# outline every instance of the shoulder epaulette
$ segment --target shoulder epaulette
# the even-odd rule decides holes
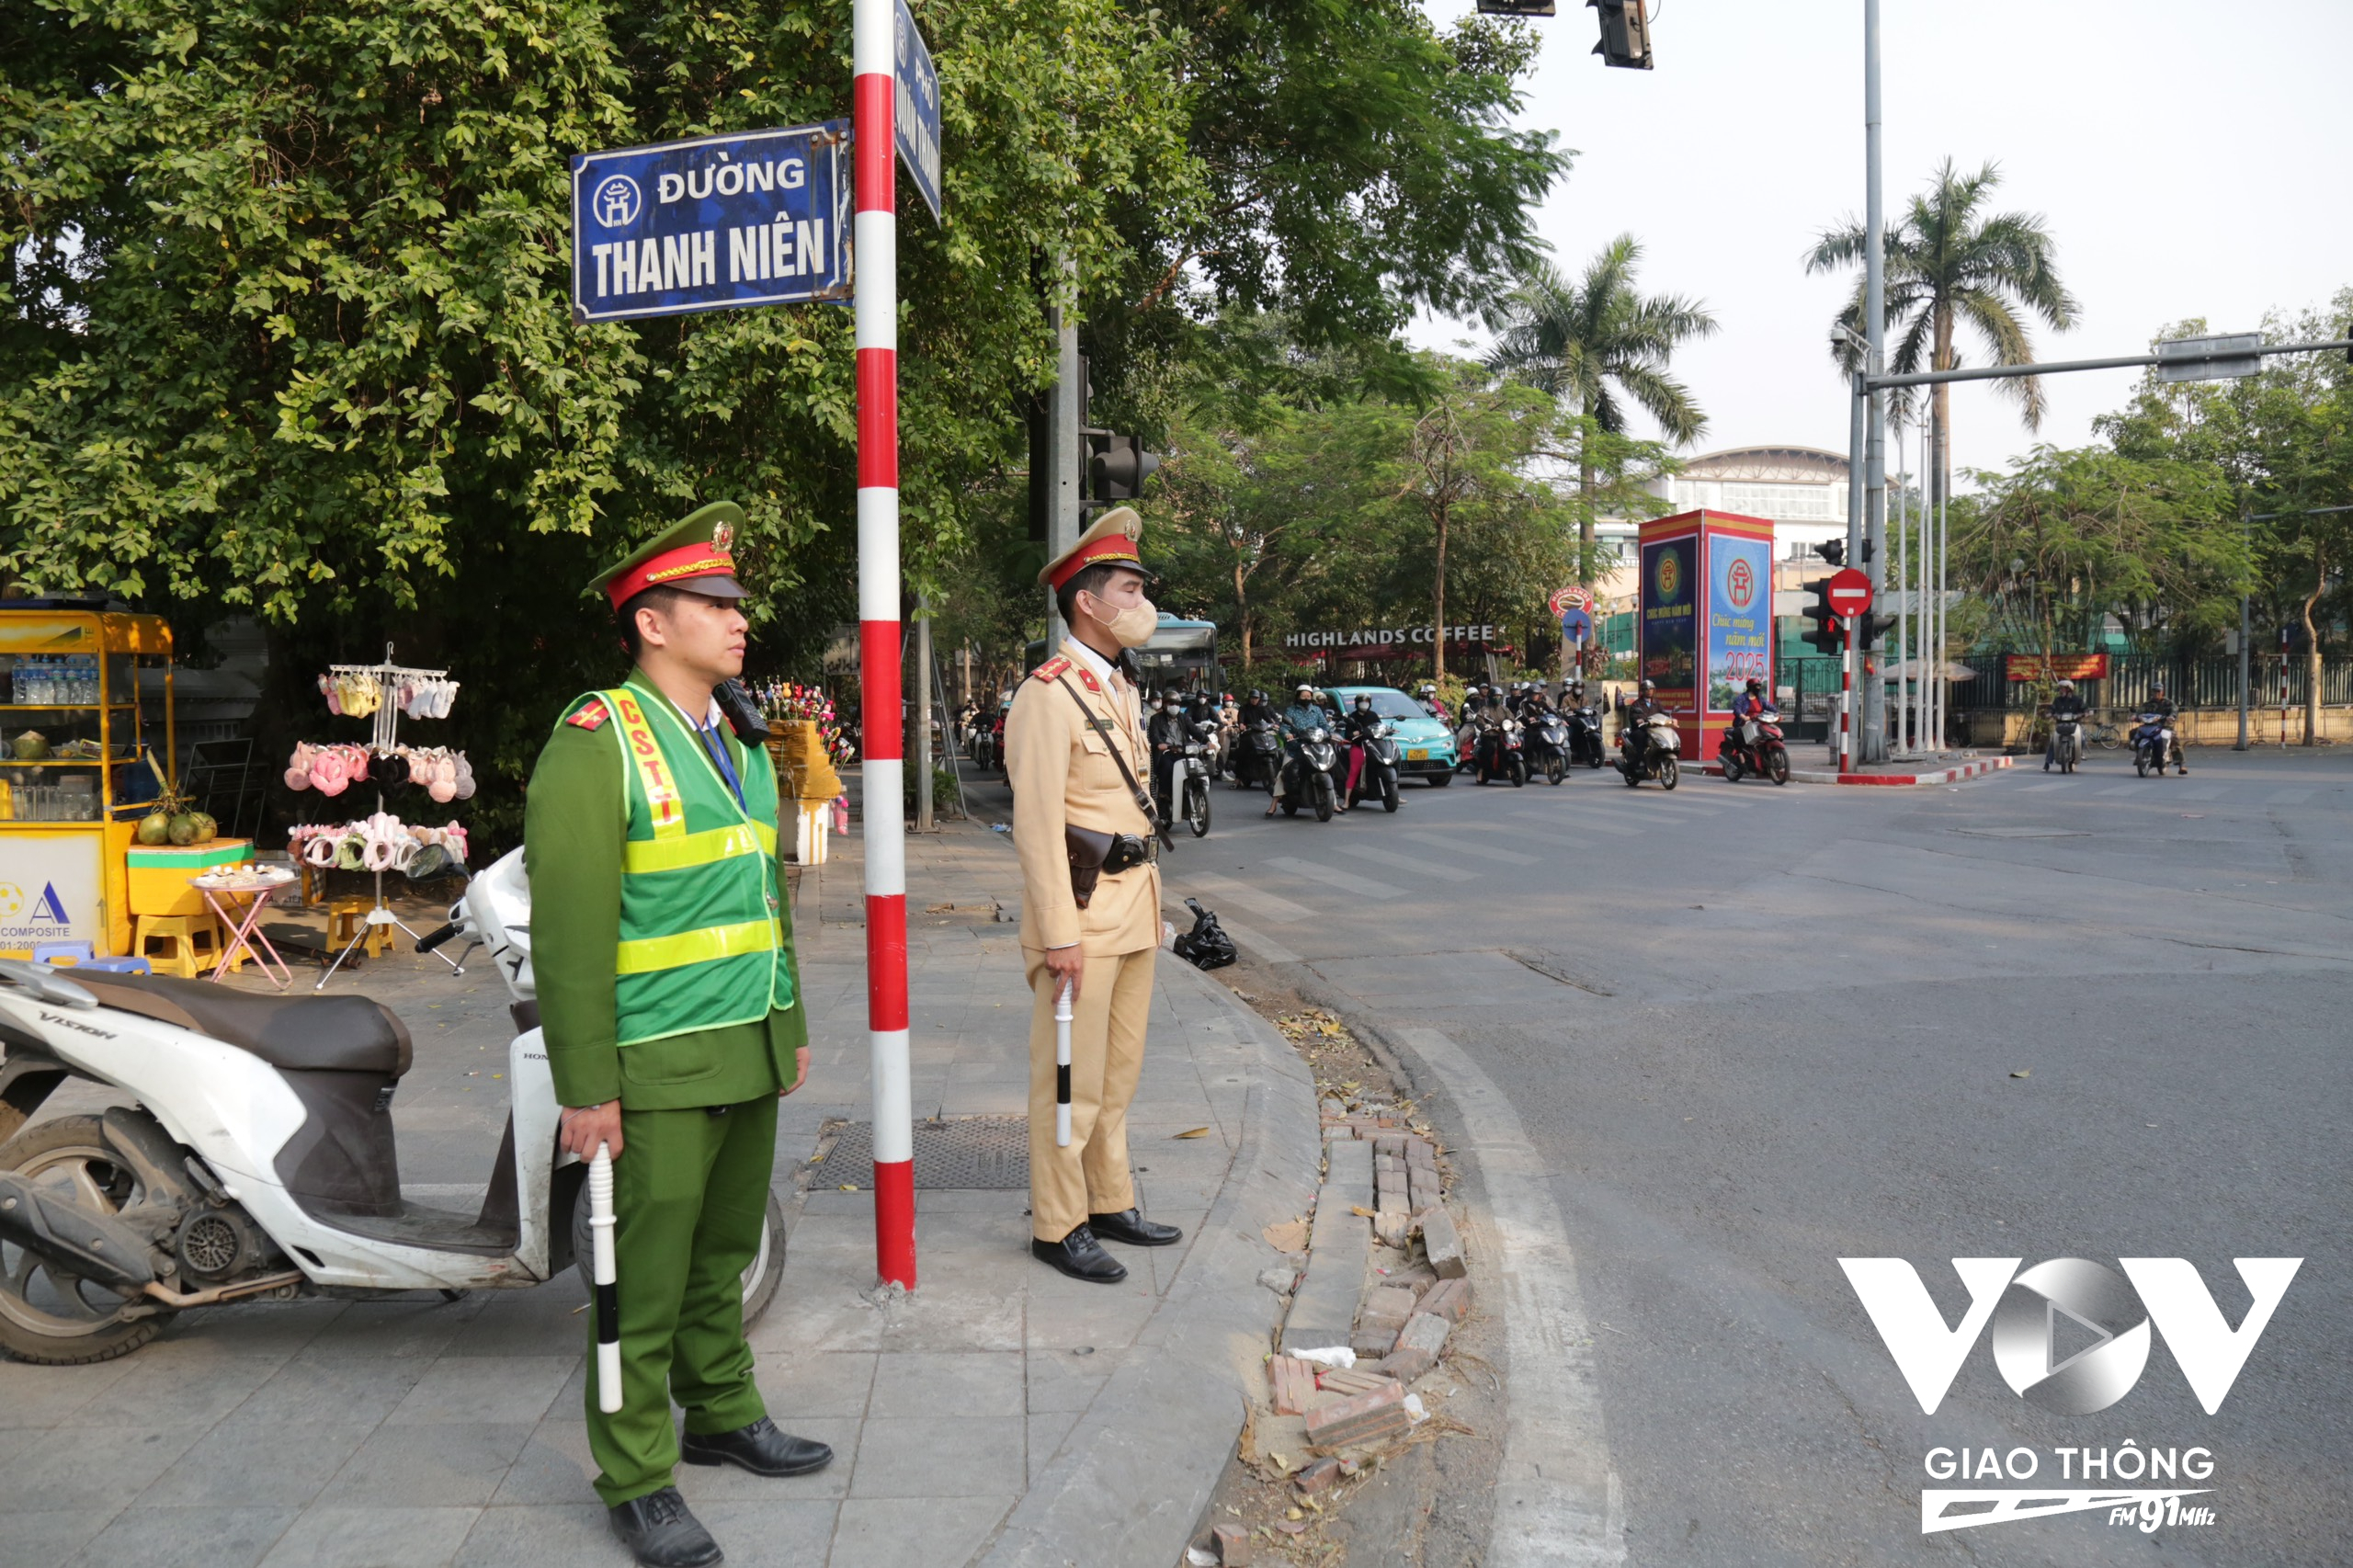
[[[600,697],[591,695],[580,702],[565,719],[563,722],[593,732],[608,722],[610,717],[609,710]]]
[[[1051,681],[1072,667],[1072,662],[1067,656],[1057,655],[1049,659],[1034,671],[1032,677],[1041,681]]]

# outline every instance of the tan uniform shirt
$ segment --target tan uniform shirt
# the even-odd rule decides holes
[[[1005,724],[1005,762],[1015,800],[1014,835],[1025,884],[1020,941],[1029,950],[1080,944],[1088,955],[1127,953],[1156,948],[1161,935],[1159,871],[1153,864],[1101,879],[1086,910],[1078,909],[1072,892],[1063,833],[1065,824],[1097,831],[1150,835],[1151,827],[1112,758],[1115,744],[1139,782],[1149,778],[1149,757],[1137,692],[1122,679],[1116,693],[1076,643],[1066,640],[1062,652],[1020,684]],[[1055,676],[1075,687],[1088,711],[1084,712]],[[1090,714],[1106,728],[1089,724]]]

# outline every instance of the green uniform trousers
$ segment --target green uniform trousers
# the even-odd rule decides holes
[[[742,1322],[742,1277],[758,1251],[773,1167],[779,1100],[773,1094],[733,1105],[720,1116],[702,1109],[622,1110],[623,1153],[615,1160],[615,1267],[623,1392],[622,1409],[609,1415],[598,1410],[595,1314],[591,1307],[585,1415],[591,1450],[601,1468],[594,1486],[608,1507],[671,1484],[678,1449],[671,1411],[673,1401],[685,1409],[687,1429],[701,1436],[740,1429],[766,1415]]]

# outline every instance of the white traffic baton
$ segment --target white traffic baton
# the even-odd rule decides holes
[[[605,1414],[618,1413],[622,1407],[622,1378],[619,1337],[616,1279],[612,1166],[608,1146],[600,1142],[589,1167],[588,1185],[597,1339],[598,1408]]]
[[[1071,1036],[1073,1017],[1072,983],[1065,980],[1057,993],[1054,1016],[1056,1026],[1056,1146],[1068,1147],[1072,1135],[1071,1083]]]

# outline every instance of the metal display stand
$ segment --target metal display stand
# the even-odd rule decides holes
[[[399,665],[392,662],[393,646],[387,642],[384,662],[373,665],[330,665],[329,676],[366,675],[375,677],[383,695],[372,716],[373,729],[369,749],[375,757],[388,756],[396,749],[402,709],[392,699],[392,689],[402,679],[446,680],[448,671]],[[408,935],[414,944],[422,942],[422,935],[408,926],[388,906],[383,891],[384,869],[379,868],[373,873],[375,902],[347,943],[313,989],[321,993],[343,963],[365,942],[373,930],[389,925]],[[460,961],[437,950],[433,954],[450,968],[454,976],[465,973]],[[378,813],[385,811],[381,785],[375,790]]]

